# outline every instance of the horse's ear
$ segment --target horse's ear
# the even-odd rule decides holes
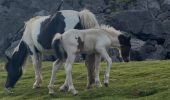
[[[60,4],[58,5],[57,10],[58,11],[62,10],[61,9],[62,4],[63,6],[64,1],[62,0]]]

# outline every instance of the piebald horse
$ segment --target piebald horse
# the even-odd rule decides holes
[[[107,52],[107,49],[110,47],[118,48],[120,52],[120,57],[122,57],[125,62],[128,62],[129,60],[130,51],[131,47],[131,42],[130,44],[131,37],[117,30],[112,27],[104,25],[101,25],[100,28],[87,29],[83,30],[72,29],[68,31],[67,31],[63,34],[56,34],[53,40],[53,46],[58,54],[62,54],[63,48],[65,52],[66,50],[67,57],[66,61],[65,66],[66,77],[64,85],[60,87],[60,90],[64,91],[67,90],[71,91],[71,93],[75,95],[78,93],[76,89],[75,89],[73,85],[71,72],[72,70],[72,64],[73,64],[77,53],[84,53],[88,54],[95,53],[95,82],[97,87],[101,87],[101,84],[99,78],[99,71],[101,59],[102,56],[107,62],[107,66],[104,77],[104,83],[106,87],[107,87],[109,83],[110,69],[111,65],[112,67],[112,60],[109,56]],[[54,93],[54,84],[55,76],[56,72],[63,62],[64,60],[62,56],[58,56],[59,58],[54,64],[53,66],[51,79],[50,83],[48,87],[49,89],[49,93],[52,94]],[[57,44],[60,43],[60,46]]]
[[[58,53],[55,51],[57,48],[54,49],[52,46],[52,41],[56,33],[61,33],[61,34],[70,29],[85,29],[97,27],[99,26],[94,14],[88,10],[83,10],[79,12],[78,11],[70,10],[61,10],[52,15],[46,16],[38,16],[30,19],[30,20],[25,23],[25,27],[20,31],[24,33],[18,45],[15,49],[11,57],[7,57],[8,61],[5,67],[7,71],[7,79],[5,84],[5,88],[8,90],[14,87],[17,81],[18,81],[22,74],[22,67],[28,55],[31,55],[32,60],[35,72],[35,83],[33,84],[33,88],[36,88],[41,86],[42,79],[41,66],[41,58],[42,54],[47,54],[51,53],[54,54]],[[62,51],[58,54],[62,57],[65,53],[66,52]],[[57,45],[60,46],[60,42],[55,42],[55,46],[57,47]]]

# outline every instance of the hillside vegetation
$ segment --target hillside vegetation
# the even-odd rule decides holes
[[[169,88],[170,82],[170,61],[166,60],[168,61],[145,61],[141,62],[119,63],[114,63],[112,68],[111,69],[111,74],[109,87],[105,87],[99,88],[94,87],[92,90],[87,90],[85,89],[87,80],[86,77],[87,71],[86,73],[86,68],[83,63],[78,63],[74,64],[73,71],[73,79],[75,87],[79,92],[78,96],[74,96],[70,93],[66,92],[59,92],[59,87],[64,83],[65,75],[63,67],[61,69],[57,74],[56,77],[55,89],[56,93],[54,96],[48,95],[48,91],[47,86],[50,79],[52,62],[44,62],[43,65],[43,81],[42,88],[36,89],[32,89],[32,85],[34,81],[34,74],[32,66],[32,64],[27,62],[24,72],[24,74],[20,80],[19,80],[14,89],[14,93],[11,94],[6,92],[3,87],[5,82],[6,76],[6,72],[3,67],[4,67],[4,63],[2,61],[0,64],[0,100],[44,100],[51,100],[49,99],[56,100],[81,100],[79,99],[86,100],[84,99],[91,100],[146,100],[169,100],[170,96],[170,86]],[[106,63],[102,63],[101,72],[100,77],[103,84],[103,76],[105,68]]]

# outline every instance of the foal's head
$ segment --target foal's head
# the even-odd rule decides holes
[[[130,44],[131,37],[127,35],[123,34],[120,34],[118,37],[119,42],[120,46],[120,53],[122,57],[125,62],[129,62],[130,60],[130,56],[131,42]]]
[[[120,54],[123,59],[125,62],[129,62],[130,58],[130,54],[131,44],[130,42],[131,38],[127,33],[119,31],[120,30],[117,30],[113,27],[106,25],[101,25],[100,28],[106,30],[114,39],[116,36],[117,39],[116,40],[118,40],[118,45],[116,41],[116,43],[115,45],[117,46],[114,47],[118,47],[120,50]],[[115,42],[115,40],[113,41]],[[113,44],[114,46],[114,43]]]

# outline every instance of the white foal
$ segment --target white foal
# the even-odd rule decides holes
[[[86,53],[88,54],[95,53],[95,82],[97,87],[101,87],[102,86],[100,82],[99,76],[99,72],[101,59],[102,56],[107,62],[107,65],[104,77],[104,82],[105,86],[108,86],[109,83],[110,69],[112,65],[112,60],[107,52],[107,49],[110,47],[114,47],[119,49],[120,51],[121,56],[125,62],[128,62],[129,60],[129,54],[131,46],[130,41],[130,36],[128,36],[117,30],[112,27],[111,27],[103,25],[99,28],[89,29],[83,30],[79,30],[73,29],[68,31],[61,35],[62,34],[56,34],[56,35],[53,40],[53,43],[55,43],[55,41],[60,41],[60,42],[62,46],[59,46],[62,48],[58,48],[58,50],[62,49],[63,50],[64,49],[67,55],[66,63],[65,64],[66,78],[65,82],[60,88],[60,90],[64,91],[68,89],[70,91],[75,95],[78,93],[76,89],[74,87],[72,80],[72,75],[71,73],[73,64],[77,53]],[[53,73],[51,77],[51,80],[49,85],[52,86],[54,85],[54,82],[56,70],[61,64],[63,60],[61,59],[59,59],[59,64],[54,66]],[[49,93],[54,93],[53,87],[50,87],[49,89]]]

